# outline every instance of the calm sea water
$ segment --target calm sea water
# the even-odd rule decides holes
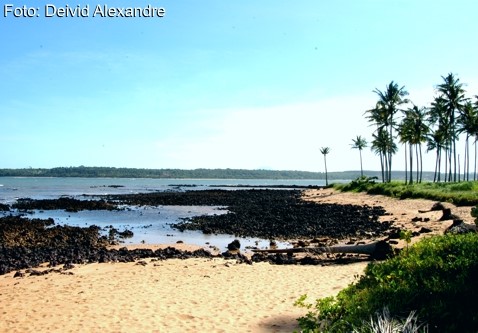
[[[239,238],[232,235],[205,235],[201,232],[195,231],[189,231],[181,232],[169,226],[173,223],[177,223],[180,219],[195,216],[227,213],[226,207],[194,206],[172,206],[144,207],[130,206],[127,210],[117,211],[82,211],[74,213],[59,210],[47,211],[36,211],[29,217],[40,218],[53,218],[57,224],[62,224],[85,227],[91,225],[97,225],[101,227],[112,226],[121,231],[125,229],[133,231],[134,237],[125,240],[125,244],[173,244],[180,240],[186,243],[202,246],[215,246],[224,251],[228,243],[237,238],[241,241],[242,247],[249,246],[265,247],[269,245],[269,240],[253,238]],[[297,185],[301,186],[316,185],[325,185],[325,181],[319,180],[245,180],[235,179],[231,180],[155,179],[92,178],[66,178],[0,177],[0,203],[12,204],[19,198],[46,199],[53,199],[62,196],[68,196],[80,199],[93,195],[143,193],[161,191],[201,190],[222,185],[246,185],[250,186],[277,185]],[[279,244],[286,247],[288,244]]]

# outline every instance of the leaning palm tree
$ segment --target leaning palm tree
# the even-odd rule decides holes
[[[328,186],[328,175],[327,170],[326,155],[330,152],[330,148],[328,147],[323,147],[319,149],[321,150],[320,151],[324,156],[325,171],[326,181],[326,186]]]
[[[360,154],[360,161],[361,173],[361,177],[363,177],[362,155],[362,150],[367,147],[367,143],[366,139],[359,135],[359,136],[356,137],[356,139],[352,139],[353,143],[352,145],[352,149],[358,149]]]

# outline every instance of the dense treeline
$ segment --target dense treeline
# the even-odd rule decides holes
[[[45,168],[5,169],[0,169],[0,177],[72,177],[99,178],[103,177],[114,178],[153,178],[176,179],[325,179],[325,173],[319,172],[297,171],[263,170],[229,169],[196,169],[192,170],[174,169],[147,169],[125,168],[103,167],[90,167],[81,166],[77,167],[58,167],[49,169]],[[361,174],[361,171],[346,171],[342,172],[328,172],[328,178],[332,180],[349,180],[358,178]],[[363,171],[364,174],[370,177],[380,177],[380,171]],[[404,172],[398,171],[392,173],[392,179],[403,179]],[[424,172],[424,179],[432,180],[434,175],[432,172]]]
[[[124,178],[159,178],[172,179],[176,178],[183,179],[284,179],[324,179],[324,173],[300,171],[283,171],[261,170],[229,169],[195,169],[191,170],[173,169],[147,169],[125,168],[103,167],[90,167],[80,166],[78,167],[58,167],[49,169],[43,168],[9,169],[0,169],[0,176],[21,177],[101,177]],[[356,178],[357,174],[356,172],[352,174]]]

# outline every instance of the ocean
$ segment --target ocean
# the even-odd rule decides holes
[[[34,211],[28,214],[28,218],[53,218],[56,224],[86,227],[96,225],[102,228],[112,226],[120,231],[127,229],[133,231],[134,236],[124,240],[125,244],[173,244],[180,241],[201,246],[214,246],[224,251],[228,244],[235,239],[239,239],[243,248],[247,246],[268,247],[270,240],[254,238],[240,238],[233,235],[206,235],[199,231],[187,231],[181,232],[169,226],[185,218],[202,215],[221,214],[227,213],[227,207],[195,206],[161,206],[157,207],[139,206],[129,206],[127,210],[113,211],[82,211],[75,213],[56,210]],[[324,180],[298,180],[202,179],[191,179],[95,178],[55,178],[33,177],[0,177],[0,203],[11,204],[20,198],[45,199],[53,199],[66,196],[78,199],[84,199],[107,194],[121,194],[144,193],[160,191],[173,191],[202,190],[211,188],[238,189],[238,185],[253,186],[306,186],[310,185],[319,186],[326,185]],[[0,216],[8,215],[12,212],[0,212]],[[278,243],[282,246],[289,245],[284,243]]]

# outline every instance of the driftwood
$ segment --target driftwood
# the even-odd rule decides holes
[[[442,215],[439,220],[440,221],[453,220],[458,219],[460,218],[456,215],[452,214],[451,209],[449,208],[445,208],[445,206],[440,202],[436,202],[430,209],[426,210],[418,210],[419,213],[425,213],[435,211],[442,211]]]
[[[280,249],[256,249],[252,251],[258,253],[264,252],[271,253],[310,253],[314,254],[331,253],[345,253],[364,254],[368,255],[373,259],[382,260],[388,257],[393,254],[393,250],[389,243],[385,241],[378,241],[373,243],[357,245],[339,245],[327,247],[304,247],[300,248]]]

